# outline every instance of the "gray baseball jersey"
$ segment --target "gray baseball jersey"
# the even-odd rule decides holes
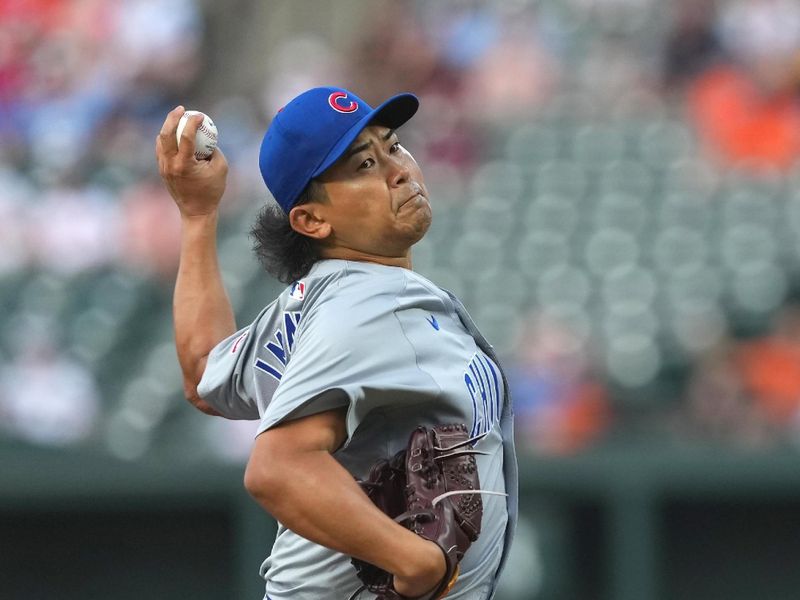
[[[338,260],[326,260],[316,263],[306,278],[291,285],[248,326],[219,344],[211,353],[198,390],[202,398],[226,417],[237,419],[260,419],[260,433],[284,421],[347,405],[347,441],[334,456],[352,475],[362,478],[377,459],[391,456],[404,447],[414,426],[456,422],[466,423],[474,435],[487,433],[475,448],[488,453],[477,458],[481,489],[508,493],[507,497],[485,495],[482,533],[461,562],[461,576],[448,598],[455,600],[483,600],[492,597],[497,577],[511,545],[517,510],[517,468],[513,445],[512,414],[506,382],[492,349],[473,324],[462,304],[452,295],[412,271],[403,268]],[[360,586],[348,557],[311,542],[280,525],[271,555],[261,567],[270,600],[343,600]]]

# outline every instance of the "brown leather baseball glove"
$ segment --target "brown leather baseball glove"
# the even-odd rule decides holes
[[[474,455],[485,453],[474,450],[472,444],[481,437],[469,438],[466,426],[462,424],[450,424],[428,428],[420,426],[412,432],[407,448],[397,454],[390,460],[381,460],[373,466],[367,479],[359,483],[370,498],[384,513],[422,537],[436,543],[444,554],[447,568],[445,576],[438,587],[418,600],[433,600],[444,597],[456,582],[459,574],[459,564],[465,553],[480,533],[483,510],[477,467]],[[393,575],[367,562],[353,558],[352,562],[363,585],[349,599],[354,600],[366,589],[377,595],[378,600],[400,600],[404,598],[393,589]]]

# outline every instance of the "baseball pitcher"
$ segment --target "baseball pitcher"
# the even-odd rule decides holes
[[[176,343],[189,401],[206,414],[261,422],[244,478],[247,491],[280,523],[275,543],[261,570],[270,600],[346,600],[350,598],[484,600],[492,598],[512,541],[517,509],[517,480],[510,399],[498,359],[457,298],[412,270],[411,248],[428,231],[432,211],[420,167],[400,142],[397,129],[418,111],[417,97],[400,93],[374,108],[347,89],[315,88],[296,97],[277,113],[264,137],[259,159],[261,173],[276,202],[263,208],[252,231],[256,251],[267,272],[289,284],[249,325],[238,330],[222,282],[214,246],[219,207],[228,166],[219,148],[205,161],[193,156],[194,138],[201,117],[190,119],[178,142],[175,131],[184,108],[170,112],[155,143],[160,172],[182,215],[182,248],[174,299]]]

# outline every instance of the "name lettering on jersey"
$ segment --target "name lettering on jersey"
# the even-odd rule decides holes
[[[491,361],[482,353],[476,353],[470,361],[464,375],[464,381],[471,398],[473,406],[473,418],[471,436],[480,435],[489,431],[495,423],[499,422],[502,406],[502,399],[500,395],[500,377]]]
[[[254,366],[279,381],[281,380],[288,358],[292,351],[295,340],[295,334],[301,318],[301,312],[295,311],[284,311],[283,316],[282,327],[274,332],[271,340],[262,346],[281,364],[277,367],[259,358],[255,360]]]

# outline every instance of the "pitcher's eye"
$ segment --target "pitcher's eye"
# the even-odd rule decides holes
[[[365,169],[371,167],[374,163],[375,161],[371,158],[367,158],[359,167],[359,169]]]

